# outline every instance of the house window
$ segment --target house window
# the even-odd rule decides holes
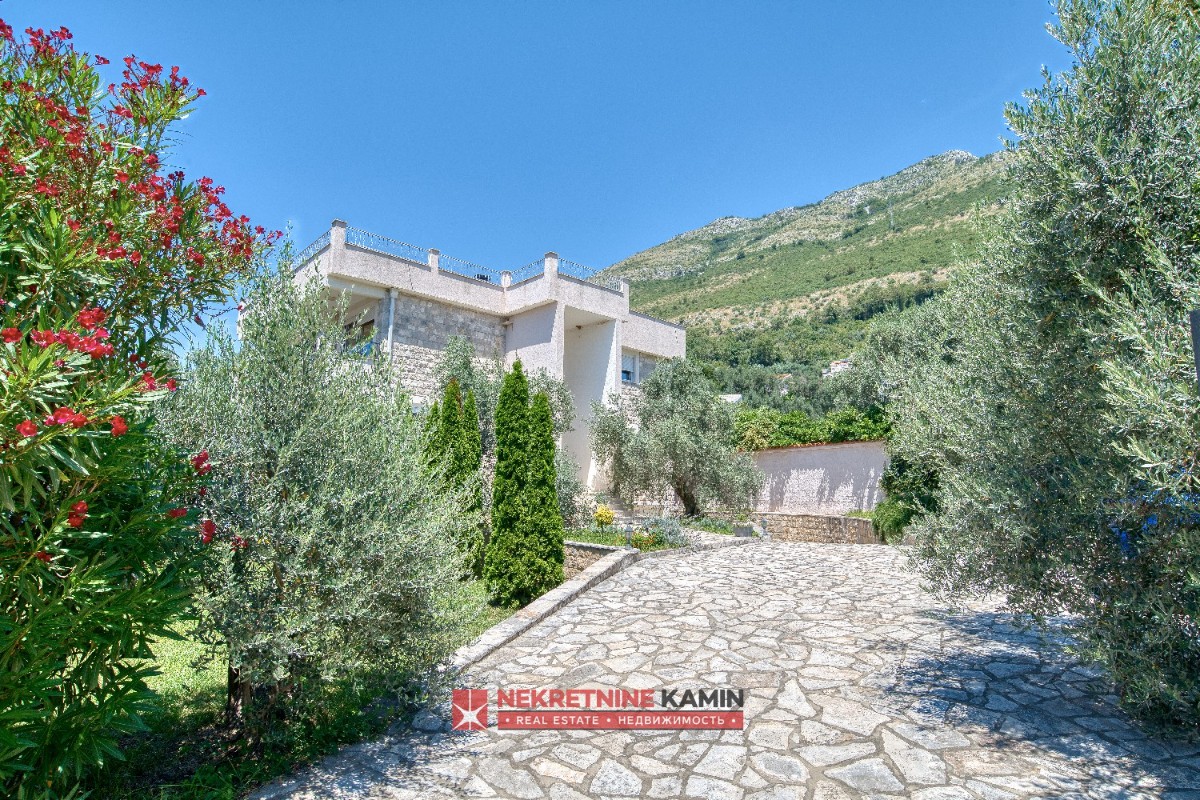
[[[636,354],[628,353],[622,353],[621,380],[625,383],[636,383],[637,376],[636,373],[637,359]]]
[[[646,380],[653,372],[656,368],[657,364],[655,359],[645,356],[641,356],[640,359],[638,374],[638,382],[640,383]]]

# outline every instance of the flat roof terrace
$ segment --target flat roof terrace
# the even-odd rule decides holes
[[[628,281],[548,252],[541,258],[511,270],[499,270],[347,225],[336,219],[331,228],[297,254],[295,272],[301,281],[320,275],[330,287],[382,295],[390,288],[450,304],[506,316],[555,301],[616,319],[628,316]],[[682,331],[682,326],[638,314],[644,318]]]

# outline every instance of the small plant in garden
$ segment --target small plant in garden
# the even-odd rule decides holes
[[[106,59],[74,50],[70,31],[29,29],[23,42],[0,20],[0,380],[0,602],[6,618],[0,629],[0,793],[7,797],[69,796],[86,773],[118,757],[117,738],[138,728],[137,714],[145,707],[152,637],[166,634],[187,603],[186,588],[194,556],[216,540],[230,544],[223,531],[212,530],[195,505],[200,477],[211,467],[196,454],[192,465],[151,435],[150,405],[177,387],[170,340],[187,320],[201,321],[212,304],[222,300],[270,237],[230,210],[221,199],[224,189],[206,177],[194,182],[166,165],[172,126],[201,94],[178,70],[129,58],[104,77]]]
[[[608,505],[599,505],[593,515],[593,519],[595,523],[602,531],[607,527],[615,524],[615,515],[612,509]]]

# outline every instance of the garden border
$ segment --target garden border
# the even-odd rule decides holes
[[[570,543],[613,551],[581,571],[578,575],[547,593],[484,632],[473,641],[457,649],[442,671],[460,671],[476,663],[512,641],[527,630],[555,613],[589,589],[638,562],[667,555],[698,552],[734,545],[748,544],[760,540],[750,538],[722,537],[724,541],[709,541],[692,544],[686,547],[643,552],[632,549],[587,543]]]

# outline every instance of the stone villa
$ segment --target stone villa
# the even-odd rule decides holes
[[[336,219],[330,229],[297,256],[297,280],[319,279],[331,293],[349,293],[348,317],[364,319],[363,338],[403,364],[402,382],[418,404],[431,403],[439,392],[432,371],[451,336],[467,337],[481,357],[502,356],[507,366],[519,357],[528,374],[543,369],[566,383],[574,398],[576,414],[575,428],[564,435],[563,448],[581,467],[581,478],[597,489],[602,479],[590,455],[590,405],[617,393],[634,391],[659,360],[685,354],[685,329],[629,310],[629,282],[597,276],[596,271],[550,253],[522,268],[499,271],[348,226]]]

